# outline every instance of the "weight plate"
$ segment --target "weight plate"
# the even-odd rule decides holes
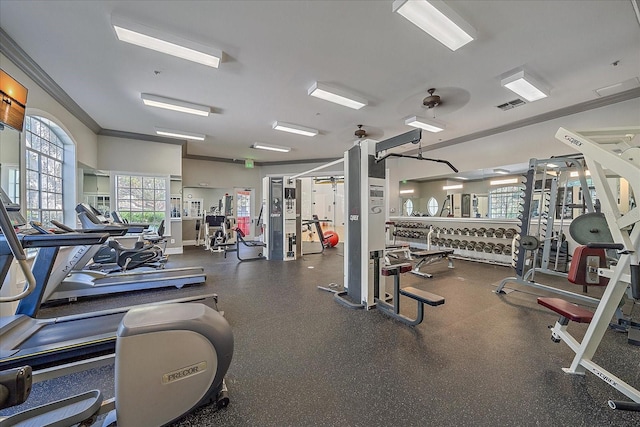
[[[579,216],[572,221],[569,227],[569,232],[571,236],[578,244],[583,245],[590,243],[613,243],[613,239],[604,215],[603,213],[588,213]]]
[[[539,242],[537,238],[533,236],[527,235],[525,235],[520,237],[520,245],[523,249],[531,251],[537,249],[539,246]]]

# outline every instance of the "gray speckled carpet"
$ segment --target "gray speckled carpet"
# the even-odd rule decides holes
[[[43,309],[41,318],[212,292],[219,293],[219,308],[233,327],[236,353],[226,379],[231,401],[230,406],[216,413],[211,406],[201,408],[174,424],[178,426],[619,426],[640,426],[640,413],[613,411],[605,403],[611,398],[625,398],[592,374],[581,377],[565,375],[561,368],[569,365],[574,354],[564,343],[552,344],[547,326],[555,323],[556,315],[536,304],[535,289],[514,285],[515,292],[499,296],[492,292],[501,279],[514,274],[510,268],[456,260],[454,269],[448,269],[446,261],[426,268],[436,277],[427,279],[408,274],[402,276],[402,286],[414,286],[446,297],[445,305],[425,308],[425,322],[412,329],[376,311],[350,310],[334,302],[331,294],[318,290],[317,285],[342,284],[343,258],[339,247],[292,262],[260,261],[239,263],[232,252],[227,259],[192,246],[182,255],[171,257],[169,266],[203,265],[207,273],[206,285],[138,292],[99,298]],[[609,330],[593,360],[640,388],[640,348],[627,344],[626,334]],[[107,398],[113,396],[112,367],[108,367],[36,385],[26,407],[67,395],[71,391],[101,388]],[[569,329],[580,338],[587,326],[572,323]],[[414,315],[413,301],[403,300],[403,314]]]

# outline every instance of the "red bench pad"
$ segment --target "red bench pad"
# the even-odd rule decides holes
[[[403,263],[401,264],[397,264],[384,267],[381,270],[381,274],[384,276],[398,275],[399,274],[408,272],[412,270],[412,265],[407,263]]]
[[[537,299],[538,304],[542,305],[561,315],[562,316],[579,323],[590,323],[593,317],[594,313],[586,309],[562,299],[558,298],[541,297]]]

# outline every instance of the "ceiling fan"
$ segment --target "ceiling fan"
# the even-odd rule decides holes
[[[380,138],[385,135],[382,129],[376,128],[369,126],[365,130],[363,124],[358,124],[356,129],[353,134],[357,138],[355,142],[368,138]]]
[[[430,95],[426,97],[423,100],[423,105],[430,109],[434,108],[442,103],[441,98],[439,95],[433,95],[436,90],[435,88],[431,88],[427,91]]]
[[[434,108],[437,107],[438,115],[442,116],[459,110],[465,106],[470,100],[470,94],[467,90],[457,87],[441,87],[439,88],[428,88],[426,97],[423,89],[419,92],[409,96],[400,103],[397,109],[400,115],[407,116],[415,115],[417,113],[416,108],[419,105],[424,108],[431,111],[435,111]]]

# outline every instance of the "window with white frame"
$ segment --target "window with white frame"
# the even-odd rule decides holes
[[[521,188],[516,186],[508,186],[506,187],[502,187],[489,191],[489,218],[517,218],[519,213]]]
[[[438,212],[438,204],[437,200],[433,197],[430,197],[430,198],[427,203],[427,209],[430,216],[435,216]]]
[[[64,143],[61,137],[69,137],[65,135],[59,135],[60,129],[49,120],[43,117],[29,116],[25,118],[26,160],[26,216],[29,221],[38,221],[46,224],[53,219],[63,222],[64,209],[63,202],[63,181]]]
[[[15,166],[8,166],[8,196],[14,203],[19,204],[20,202],[20,172],[19,167]]]
[[[115,174],[115,184],[116,206],[118,211],[123,218],[132,223],[147,223],[159,225],[161,221],[165,219],[167,209],[168,191],[168,177],[139,176],[135,175],[125,175]]]

